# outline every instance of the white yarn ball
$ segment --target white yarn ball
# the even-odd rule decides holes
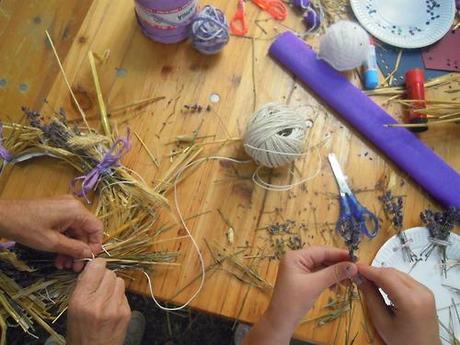
[[[257,164],[267,167],[274,168],[286,165],[292,162],[304,154],[305,139],[307,131],[311,126],[311,121],[306,116],[295,109],[285,105],[274,103],[269,103],[264,106],[252,116],[248,123],[244,140],[244,146],[247,154],[253,158]]]
[[[367,59],[370,47],[370,38],[366,31],[359,25],[350,21],[339,21],[328,28],[325,34],[320,39],[319,58],[324,60],[337,70],[340,71],[345,71],[354,69],[362,65],[365,60]]]

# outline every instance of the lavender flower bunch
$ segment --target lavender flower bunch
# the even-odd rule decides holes
[[[438,212],[428,209],[420,213],[420,216],[423,223],[428,229],[430,234],[430,244],[422,251],[421,255],[424,255],[427,260],[435,248],[439,248],[441,255],[441,263],[445,277],[447,274],[446,266],[447,262],[447,248],[449,245],[450,234],[456,225],[460,225],[460,208],[454,208],[452,207],[446,210]]]
[[[412,250],[409,245],[409,241],[407,237],[403,231],[403,206],[404,208],[403,200],[401,196],[394,196],[391,191],[386,191],[384,195],[379,198],[382,203],[385,214],[387,218],[391,221],[392,225],[396,232],[398,238],[399,238],[404,257],[411,262],[415,262],[418,261],[418,257]]]
[[[361,239],[361,234],[360,225],[355,221],[353,217],[349,218],[340,218],[336,226],[337,233],[341,236],[345,243],[349,251],[349,255],[352,261],[356,262],[358,258],[355,253],[359,248],[360,243]]]

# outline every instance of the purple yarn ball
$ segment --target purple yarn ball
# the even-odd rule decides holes
[[[455,2],[456,6],[456,9],[460,11],[460,0],[456,0]]]
[[[229,32],[229,27],[224,13],[219,9],[210,5],[206,5],[201,12],[197,14],[192,23],[191,28],[192,45],[200,52],[207,55],[215,54],[221,51],[229,41],[230,37]]]

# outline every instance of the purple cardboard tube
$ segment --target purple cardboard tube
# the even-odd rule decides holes
[[[298,78],[337,113],[377,147],[398,166],[409,175],[435,199],[445,207],[460,207],[460,174],[451,167],[407,129],[403,128],[386,128],[384,124],[397,123],[393,118],[359,89],[353,85],[342,75],[325,62],[316,58],[316,54],[307,44],[289,31],[280,35],[275,41],[270,48],[269,54],[283,66]]]

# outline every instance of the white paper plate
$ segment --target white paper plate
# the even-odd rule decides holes
[[[380,267],[392,267],[409,274],[419,282],[431,289],[435,296],[438,313],[439,318],[444,325],[449,325],[450,316],[449,313],[449,306],[452,306],[452,299],[457,305],[457,307],[460,311],[460,295],[453,290],[443,286],[443,284],[460,287],[460,267],[453,268],[448,271],[447,278],[443,276],[440,264],[441,259],[438,251],[436,248],[426,261],[419,261],[412,270],[413,264],[403,258],[400,241],[397,236],[393,236],[381,247],[373,261],[371,266]],[[410,243],[410,247],[415,254],[419,255],[428,244],[429,230],[421,226],[404,231]],[[460,260],[460,236],[451,233],[450,240],[451,244],[447,249],[447,256],[449,260]],[[460,326],[458,322],[455,322],[455,334],[460,338]],[[447,337],[447,333],[441,328],[441,336]],[[386,295],[382,293],[387,303],[390,303]]]
[[[455,16],[455,0],[350,0],[351,5],[354,13],[361,25],[374,36],[380,40],[394,46],[404,48],[421,48],[432,44],[441,39],[450,29]]]

